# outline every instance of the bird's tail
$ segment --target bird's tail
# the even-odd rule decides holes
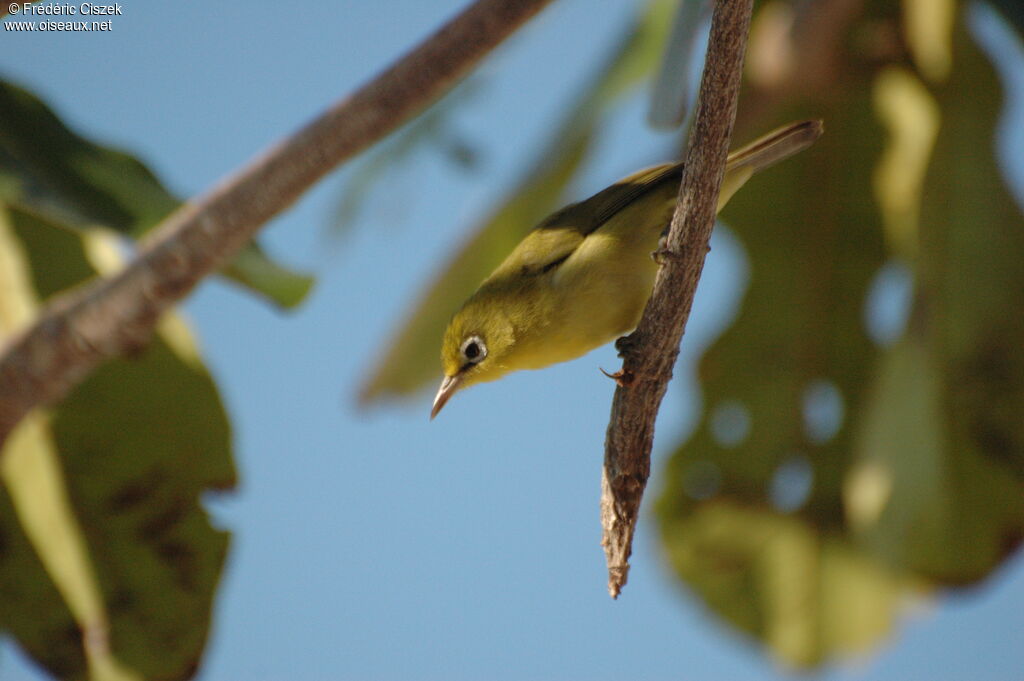
[[[785,125],[730,153],[727,160],[725,174],[719,197],[718,208],[722,208],[736,191],[756,172],[773,165],[801,151],[809,146],[822,134],[823,126],[821,120],[806,120]]]

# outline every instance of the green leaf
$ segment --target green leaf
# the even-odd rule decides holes
[[[87,664],[81,643],[81,632],[65,602],[51,580],[46,577],[45,568],[16,519],[16,513],[7,494],[0,494],[0,598],[5,606],[0,611],[0,630],[12,637],[25,652],[34,659],[41,662],[50,673],[61,679],[84,679]]]
[[[820,663],[829,656],[864,653],[891,631],[901,600],[913,585],[835,534],[821,532],[816,526],[796,516],[789,516],[725,500],[703,504],[691,513],[670,516],[665,520],[662,532],[677,539],[668,544],[668,562],[713,611],[733,626],[767,644],[776,657],[789,666],[806,667]],[[670,480],[666,491],[682,493],[678,480]]]
[[[203,366],[188,329],[175,315],[166,315],[153,341],[134,358],[111,361],[99,368],[54,411],[31,413],[5,444],[2,478],[11,497],[0,500],[7,510],[0,525],[0,572],[26,596],[6,599],[0,622],[32,657],[60,679],[188,678],[194,673],[208,633],[213,599],[227,548],[227,534],[213,529],[199,502],[201,493],[234,485],[229,424],[213,382]],[[0,214],[0,256],[5,262],[6,285],[0,288],[0,324],[5,335],[31,320],[35,307],[84,276],[116,266],[117,250],[110,236],[66,228],[42,216],[7,205]]]
[[[235,256],[221,271],[222,275],[248,289],[263,296],[269,301],[285,309],[289,309],[299,306],[306,298],[316,282],[314,277],[283,266],[265,253],[258,242],[254,240],[242,248]]]
[[[657,509],[665,545],[675,571],[721,617],[756,637],[778,657],[805,667],[882,640],[903,598],[938,585],[974,584],[992,574],[1024,536],[1024,318],[1024,220],[1008,194],[994,158],[994,132],[1003,97],[990,66],[967,37],[961,15],[954,29],[949,77],[847,55],[834,87],[809,94],[799,113],[824,117],[826,134],[812,149],[751,181],[723,212],[747,248],[751,282],[737,319],[700,361],[705,409],[694,436],[671,455]],[[903,339],[886,348],[869,341],[863,320],[868,287],[883,262],[899,257],[914,270],[915,300]],[[855,593],[839,609],[866,609],[837,629],[831,614],[843,588]],[[830,564],[846,576],[831,582]],[[875,112],[887,128],[881,131],[873,121]]]
[[[682,461],[714,460],[723,469],[722,493],[768,504],[768,482],[782,464],[796,457],[806,458],[817,470],[838,467],[849,454],[849,430],[839,414],[832,430],[813,428],[805,416],[806,405],[822,392],[836,394],[849,405],[863,392],[875,350],[862,321],[862,305],[872,278],[886,260],[878,213],[871,204],[871,168],[881,149],[881,137],[873,120],[867,91],[843,91],[830,109],[818,109],[825,121],[826,134],[807,151],[752,179],[723,210],[724,218],[743,243],[750,259],[750,280],[738,317],[722,337],[710,347],[699,364],[706,410],[691,443],[675,454]],[[835,522],[841,520],[836,473],[815,478],[806,510]],[[732,413],[749,426],[729,432]]]
[[[43,102],[26,90],[0,79],[0,199],[30,206],[62,223],[84,226],[104,226],[137,238],[156,225],[180,204],[180,200],[167,191],[151,171],[137,159],[125,153],[98,145],[72,131]],[[312,285],[312,277],[291,271],[272,261],[257,247],[252,246],[225,269],[225,275],[278,305],[287,308],[298,304]]]
[[[889,561],[946,584],[972,583],[987,577],[1024,538],[1024,358],[1024,272],[1019,255],[1024,252],[1024,217],[1010,195],[995,159],[995,130],[1003,96],[991,67],[961,27],[955,37],[955,66],[950,80],[934,88],[934,95],[944,116],[922,196],[915,317],[904,339],[883,359],[871,400],[867,403],[859,453],[862,465],[889,486],[888,501],[873,520],[860,523],[863,539]]]
[[[986,577],[1019,544],[1024,517],[1024,476],[1013,468],[1020,463],[991,458],[966,439],[958,439],[943,402],[951,396],[944,385],[940,366],[924,343],[908,337],[893,347],[885,356],[861,425],[857,446],[859,459],[846,480],[845,497],[850,524],[862,545],[890,565],[948,585],[971,583]],[[993,404],[999,409],[1009,400],[1002,396]],[[1014,455],[1012,450],[1000,448],[996,456]]]
[[[179,200],[170,194],[141,162],[125,153],[96,145],[67,128],[51,109],[28,91],[0,80],[0,173],[19,182],[21,196],[6,196],[8,200],[16,198],[70,222],[98,224],[136,236],[146,231],[177,207]]]
[[[863,300],[876,271],[886,261],[879,216],[871,202],[871,169],[881,150],[881,136],[873,120],[867,82],[860,87],[833,90],[829,105],[809,110],[825,119],[825,135],[809,150],[752,179],[730,202],[722,214],[742,241],[750,260],[750,281],[737,320],[702,356],[699,371],[705,409],[694,435],[670,456],[657,509],[663,540],[675,571],[721,617],[757,637],[778,657],[797,667],[816,664],[832,655],[862,649],[889,631],[895,606],[890,597],[903,580],[867,556],[857,556],[851,543],[843,538],[842,480],[851,455],[850,428],[843,417],[865,390],[875,350],[862,323]],[[867,615],[842,622],[842,579],[862,592]],[[713,556],[738,554],[737,564],[724,578],[713,559],[695,560],[695,552]],[[800,591],[783,574],[799,575]],[[779,119],[806,117],[809,111],[802,110]],[[767,569],[760,561],[777,561]]]
[[[474,232],[415,304],[361,388],[360,401],[364,404],[384,398],[414,394],[438,377],[441,338],[448,320],[456,308],[542,218],[559,206],[565,191],[586,157],[604,116],[615,103],[652,72],[656,65],[659,50],[664,41],[671,4],[660,0],[650,4],[646,13],[628,31],[611,56],[606,66],[588,87],[521,182]]]
[[[467,168],[472,168],[476,163],[476,151],[467,143],[457,137],[450,127],[449,120],[451,112],[471,97],[476,91],[472,81],[466,81],[412,121],[377,145],[369,153],[361,155],[348,178],[338,201],[334,219],[331,225],[332,236],[338,237],[350,231],[362,211],[364,203],[372,194],[374,188],[383,185],[386,190],[392,186],[389,172],[402,163],[409,160],[414,152],[429,144],[434,145],[455,164]]]

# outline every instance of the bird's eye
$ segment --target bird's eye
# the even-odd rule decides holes
[[[477,336],[469,336],[463,343],[460,349],[462,356],[471,364],[475,364],[481,361],[486,357],[487,351],[486,346],[481,338]]]

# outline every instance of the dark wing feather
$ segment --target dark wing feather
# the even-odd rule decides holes
[[[682,173],[682,163],[664,164],[643,170],[626,177],[579,204],[581,207],[588,204],[586,212],[592,216],[587,234],[597,229],[621,210],[643,196],[658,189],[666,183],[674,183],[678,188]]]
[[[487,280],[492,280],[506,276],[519,276],[550,271],[565,261],[587,236],[598,229],[618,212],[641,197],[668,182],[679,184],[682,164],[665,164],[634,173],[583,201],[564,207],[547,218],[528,234]]]

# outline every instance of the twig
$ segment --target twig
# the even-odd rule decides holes
[[[663,257],[653,291],[637,329],[621,344],[624,379],[615,391],[607,434],[601,497],[602,539],[609,571],[609,593],[615,599],[627,581],[631,548],[643,492],[648,478],[655,419],[673,369],[709,245],[735,115],[743,60],[752,9],[752,0],[717,0],[712,19],[712,25],[693,130],[689,140],[677,204],[665,245],[667,257]]]
[[[172,214],[141,244],[137,257],[120,273],[67,294],[47,306],[33,326],[11,339],[0,358],[0,445],[31,408],[56,403],[103,361],[145,344],[162,312],[184,297],[201,280],[222,265],[271,218],[283,210],[334,167],[388,134],[438,99],[506,37],[545,6],[551,0],[478,0],[387,70],[203,196]]]

